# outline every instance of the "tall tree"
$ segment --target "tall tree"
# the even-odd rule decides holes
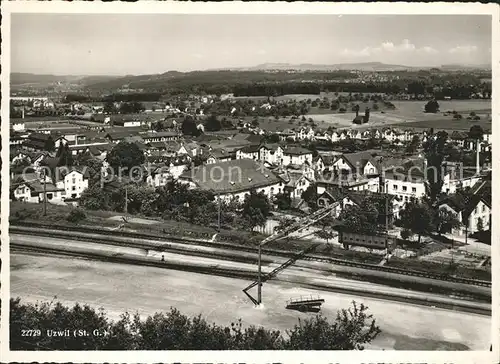
[[[113,101],[109,100],[105,102],[103,108],[103,112],[106,114],[116,114],[118,111]]]
[[[69,148],[69,144],[65,144],[61,143],[58,148],[56,156],[59,158],[58,162],[58,166],[64,166],[69,167],[73,165],[74,163],[72,154],[70,149]]]
[[[412,154],[416,152],[420,144],[420,139],[418,135],[414,135],[412,138],[412,140],[407,144],[405,152],[409,154]]]
[[[370,109],[367,107],[365,110],[365,114],[363,118],[363,122],[366,123],[370,122],[369,121],[370,115]]]
[[[469,138],[476,140],[482,140],[484,133],[484,132],[483,128],[479,125],[473,125],[470,129],[468,134]]]
[[[120,167],[124,170],[128,172],[134,167],[141,167],[144,162],[145,158],[144,154],[135,143],[120,142],[111,150],[107,156],[106,160],[117,175]]]
[[[181,126],[181,130],[184,135],[196,136],[200,136],[200,131],[197,127],[195,120],[190,116],[186,116]]]
[[[435,220],[434,224],[439,235],[450,231],[455,228],[458,228],[460,225],[457,215],[448,210],[444,209],[438,209],[435,214]]]
[[[380,229],[378,222],[379,220],[379,213],[376,207],[369,200],[365,200],[359,205],[347,206],[342,212],[339,217],[339,219],[342,223],[340,229],[344,231],[363,234],[376,234]]]
[[[439,110],[439,104],[436,100],[432,100],[425,104],[424,111],[427,113],[437,113]]]
[[[448,135],[448,133],[439,131],[436,135],[430,135],[424,145],[424,152],[427,164],[426,172],[425,170],[423,174],[427,176],[426,187],[427,196],[432,206],[436,203],[441,192],[444,181],[443,170],[443,164],[445,157],[445,151]]]
[[[271,205],[267,197],[264,193],[260,192],[258,193],[252,190],[245,198],[242,205],[242,217],[248,227],[252,230],[256,227],[260,226],[264,226],[267,220],[271,213]]]
[[[426,203],[422,203],[411,201],[405,204],[404,209],[400,212],[401,220],[404,229],[408,229],[413,233],[418,235],[418,243],[420,244],[422,235],[430,233],[433,229],[433,213],[430,207]]]
[[[205,129],[208,131],[218,131],[222,129],[222,127],[221,122],[213,113],[207,120],[205,124]]]

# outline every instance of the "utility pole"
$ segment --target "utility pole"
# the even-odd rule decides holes
[[[44,202],[44,210],[43,215],[46,216],[47,212],[47,202],[46,185],[46,173],[44,168],[43,173],[43,179],[44,199],[43,204]]]
[[[217,197],[218,207],[218,231],[220,234],[221,226],[221,208],[220,195],[219,193]]]
[[[259,243],[258,252],[258,291],[257,304],[260,305],[262,301],[262,288],[261,269],[261,246]]]
[[[386,191],[385,196],[385,226],[386,234],[385,243],[386,253],[388,253],[388,240],[389,236],[388,232],[389,226],[388,213],[389,215],[388,200],[388,195]]]
[[[125,190],[125,200],[124,213],[127,213],[128,211],[128,188],[126,185]]]

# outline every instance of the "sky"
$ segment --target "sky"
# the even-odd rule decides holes
[[[490,65],[491,61],[491,17],[486,15],[251,15],[129,14],[19,14],[12,14],[11,27],[11,71],[44,74],[67,75],[118,75],[163,73],[171,70],[184,71],[237,67],[249,67],[264,63],[302,63],[325,64],[375,62],[413,66],[439,66],[445,64]]]

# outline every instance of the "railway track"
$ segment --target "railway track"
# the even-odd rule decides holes
[[[83,227],[65,227],[56,229],[42,224],[28,224],[25,226],[11,225],[9,229],[11,233],[19,233],[29,235],[57,237],[69,237],[78,240],[101,242],[105,240],[106,244],[123,246],[143,249],[186,253],[186,249],[181,249],[171,245],[173,243],[227,249],[236,252],[257,253],[257,248],[242,246],[220,242],[213,242],[208,240],[169,236],[161,237],[140,233],[87,228]],[[355,268],[365,269],[408,276],[431,279],[453,283],[491,288],[491,282],[487,281],[431,273],[420,271],[368,264],[312,254],[306,254],[300,259],[308,261],[320,262]],[[296,253],[273,249],[263,248],[261,253],[289,259]],[[214,258],[237,261],[231,255],[212,252]],[[148,240],[148,242],[127,242],[126,239]],[[245,263],[255,258],[248,256],[243,258]],[[189,254],[194,255],[194,251],[189,249]],[[201,252],[205,257],[207,252]],[[170,243],[163,243],[167,239]],[[84,236],[77,234],[83,232]]]
[[[83,259],[96,260],[116,263],[129,264],[179,270],[196,273],[201,273],[225,277],[243,279],[254,279],[255,272],[242,269],[237,269],[221,268],[217,265],[212,265],[200,266],[191,264],[153,261],[136,257],[127,256],[110,252],[105,253],[77,252],[60,248],[27,246],[23,244],[12,243],[10,249],[14,252],[29,252],[33,254],[56,256],[60,256]],[[449,297],[455,299],[455,302],[447,302],[444,300],[435,301],[424,297],[418,297],[410,298],[402,296],[374,292],[360,291],[344,287],[325,287],[315,284],[301,283],[306,287],[321,290],[337,292],[345,294],[352,294],[407,303],[473,313],[489,316],[491,315],[491,308],[480,303],[476,303],[472,301],[465,295],[455,293]]]
[[[215,275],[245,279],[249,279],[253,278],[254,272],[238,269],[219,268],[216,264],[204,266],[196,266],[183,263],[163,262],[154,261],[129,257],[126,257],[120,254],[99,254],[88,252],[78,252],[55,248],[27,246],[23,244],[12,243],[10,247],[13,252],[28,252],[43,255],[54,255],[78,258],[84,258],[92,260],[97,260],[109,262],[128,264],[132,264],[170,269]]]

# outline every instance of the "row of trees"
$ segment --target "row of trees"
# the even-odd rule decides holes
[[[333,320],[321,315],[301,320],[290,329],[283,333],[279,331],[253,326],[243,327],[242,320],[237,320],[228,326],[211,323],[201,316],[189,317],[174,308],[164,313],[157,313],[142,319],[138,314],[123,313],[118,321],[111,321],[103,310],[96,310],[87,305],[64,306],[59,302],[45,302],[34,304],[24,303],[19,298],[10,300],[10,350],[17,350],[168,350],[362,350],[377,337],[381,330],[365,305],[353,302],[351,307],[339,310]],[[47,330],[60,331],[62,327],[72,333],[77,330],[88,335],[63,337],[45,335]],[[22,336],[25,330],[42,330],[42,335]]]
[[[109,100],[104,103],[103,112],[107,114],[134,114],[142,112],[146,109],[144,105],[138,101],[122,102],[117,107],[114,101]]]
[[[142,169],[136,169],[136,173],[133,178],[140,181],[126,183],[124,179],[120,187],[112,189],[103,188],[101,178],[102,162],[84,155],[79,157],[76,163],[82,166],[86,166],[90,177],[89,187],[82,195],[80,203],[83,208],[91,210],[123,211],[127,205],[127,213],[149,216],[161,217],[165,219],[183,221],[199,225],[213,225],[219,220],[219,212],[221,225],[253,230],[256,226],[263,226],[271,213],[271,203],[265,194],[252,191],[247,195],[243,201],[236,200],[228,202],[218,199],[213,192],[194,189],[189,189],[187,185],[171,180],[166,185],[155,188],[148,185],[145,180],[147,176]],[[144,155],[134,143],[121,142],[108,153],[107,161],[115,176],[120,176],[120,169],[124,170],[127,176],[131,176],[132,169],[144,164]],[[128,198],[126,205],[125,200],[126,194]],[[142,173],[142,179],[137,177]]]
[[[255,83],[243,85],[236,85],[233,89],[234,96],[279,96],[289,94],[320,94],[321,88],[318,83],[287,82],[285,83]]]
[[[170,180],[166,185],[155,188],[151,187],[144,183],[129,183],[111,191],[101,187],[99,182],[93,180],[88,188],[82,195],[80,204],[84,209],[93,210],[124,211],[126,205],[128,214],[138,214],[151,217],[160,217],[167,220],[182,221],[198,225],[209,226],[216,226],[220,218],[221,227],[234,228],[239,228],[252,231],[255,227],[264,225],[272,210],[271,203],[265,194],[252,191],[247,195],[243,201],[236,201],[226,202],[218,199],[212,191],[190,190],[187,185]],[[127,195],[127,204],[124,203]]]
[[[68,103],[72,103],[77,102],[81,103],[98,102],[109,102],[107,101],[116,102],[156,102],[160,100],[162,96],[162,93],[148,92],[137,92],[133,93],[114,93],[103,97],[87,94],[68,94],[64,97],[63,102]]]

